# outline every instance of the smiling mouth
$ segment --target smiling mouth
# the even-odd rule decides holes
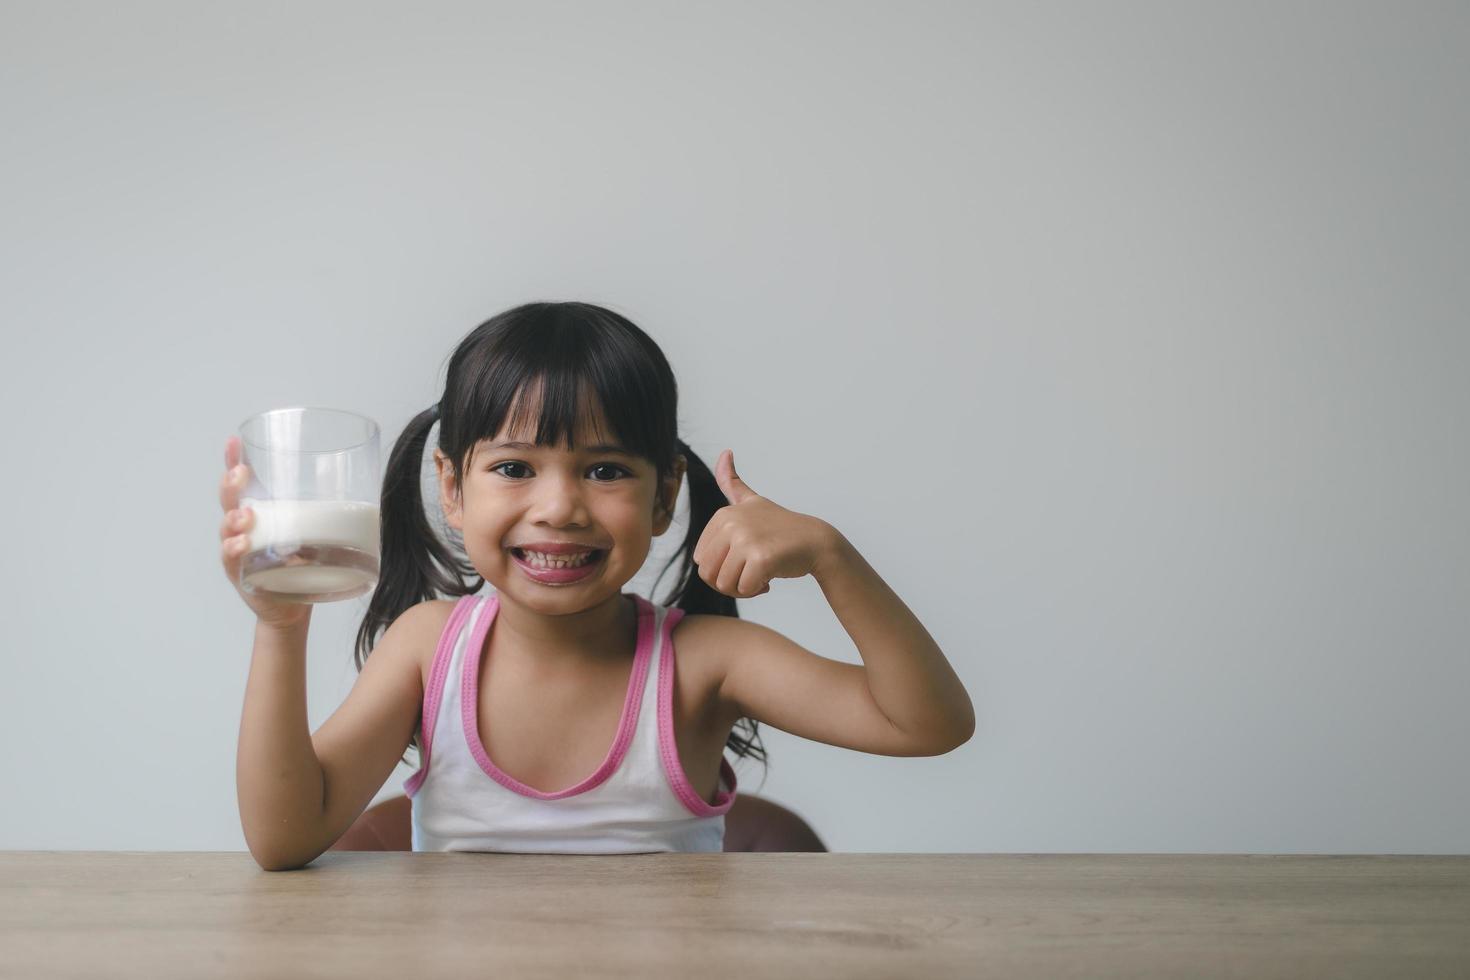
[[[606,554],[605,550],[595,549],[577,556],[553,555],[549,556],[532,553],[520,548],[511,548],[510,550],[516,559],[533,568],[551,570],[583,568],[596,563]]]

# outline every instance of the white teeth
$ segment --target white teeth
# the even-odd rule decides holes
[[[586,553],[576,556],[554,556],[541,553],[523,550],[526,562],[534,567],[543,568],[565,568],[578,567],[587,563],[593,557],[593,553]]]

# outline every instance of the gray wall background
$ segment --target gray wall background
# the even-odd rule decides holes
[[[222,443],[247,413],[288,404],[340,405],[377,417],[388,440],[438,395],[452,345],[490,314],[531,299],[581,299],[617,308],[661,342],[681,382],[683,435],[711,462],[728,445],[755,490],[841,528],[926,624],[968,684],[980,721],[972,742],[937,759],[875,757],[766,730],[773,768],[739,767],[742,785],[798,809],[838,851],[1469,852],[1470,540],[1467,494],[1470,9],[1462,4],[478,3],[4,3],[0,8],[0,299],[4,312],[3,650],[0,848],[241,849],[233,760],[253,623],[217,564]],[[827,657],[860,659],[812,580],[782,582],[742,611]],[[310,721],[322,723],[352,685],[350,641],[364,602],[319,608],[309,649]]]

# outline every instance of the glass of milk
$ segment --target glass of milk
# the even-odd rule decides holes
[[[240,502],[254,511],[249,547],[241,565],[241,589],[281,601],[315,603],[353,598],[374,589],[378,578],[380,546],[379,503],[379,426],[372,419],[344,410],[294,407],[272,410],[253,416],[241,424],[242,462],[249,469],[249,481]]]

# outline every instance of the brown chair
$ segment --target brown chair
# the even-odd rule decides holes
[[[724,852],[826,852],[827,848],[808,824],[795,813],[771,801],[749,794],[738,794],[725,818]],[[405,796],[398,796],[369,807],[329,849],[352,851],[411,851],[411,801]]]

